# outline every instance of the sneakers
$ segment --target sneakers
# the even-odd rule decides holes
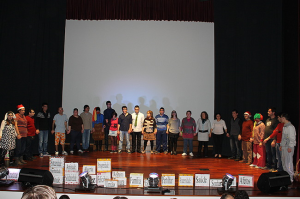
[[[172,153],[175,155],[177,155],[177,152],[175,151]]]
[[[131,152],[129,148],[127,151],[127,153],[129,153],[130,155]]]
[[[114,153],[117,153],[117,150],[114,150]]]
[[[155,151],[155,154],[160,154],[160,152],[159,151]]]
[[[80,149],[79,148],[78,153],[82,153],[84,152]]]
[[[255,168],[262,169],[264,170],[264,167],[255,166]]]
[[[256,167],[256,165],[252,164],[248,165],[251,167]]]
[[[182,156],[187,156],[187,153],[182,153]]]
[[[42,158],[43,158],[44,154],[43,156],[43,153],[40,153],[39,157]]]
[[[63,150],[62,155],[68,155],[68,154],[65,150],[64,152]]]
[[[164,151],[164,154],[168,154],[168,151]]]
[[[142,150],[142,154],[145,154],[145,150]],[[151,152],[152,154],[152,151]]]
[[[55,155],[58,155],[60,153],[57,151],[55,151]]]
[[[110,153],[114,153],[114,150],[113,150],[111,151],[110,152]]]
[[[44,156],[52,156],[47,152],[46,153],[45,151]]]
[[[232,157],[227,158],[229,159],[236,159],[236,158],[232,156]]]
[[[171,151],[170,154],[173,155],[173,151]]]
[[[154,154],[154,152],[155,151],[151,150],[151,154]]]
[[[122,153],[122,150],[118,150],[118,153]]]
[[[189,154],[192,158],[194,156],[192,152],[189,153]]]
[[[74,151],[70,151],[70,154],[73,155],[74,153]]]

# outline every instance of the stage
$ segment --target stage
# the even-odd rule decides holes
[[[176,182],[176,187],[163,187],[164,190],[168,189],[171,191],[164,194],[148,193],[144,193],[144,188],[133,188],[128,185],[117,188],[104,188],[98,187],[92,192],[84,193],[75,192],[76,185],[62,185],[58,184],[52,185],[58,194],[70,194],[71,198],[79,198],[83,193],[86,198],[92,198],[96,195],[102,195],[102,198],[112,198],[116,196],[124,196],[128,198],[139,197],[145,197],[154,196],[157,198],[172,198],[201,197],[220,198],[216,187],[178,187],[178,174],[210,174],[210,179],[221,179],[225,173],[229,173],[235,176],[241,174],[254,176],[254,188],[237,188],[246,190],[250,197],[256,197],[260,198],[271,197],[300,197],[300,182],[294,182],[287,191],[277,192],[271,195],[262,193],[257,187],[256,183],[260,175],[268,171],[263,170],[250,167],[245,164],[224,158],[220,159],[211,157],[207,158],[200,158],[187,156],[164,154],[163,153],[154,155],[149,153],[143,154],[138,153],[128,154],[124,152],[120,154],[107,152],[91,152],[89,153],[70,155],[66,156],[66,162],[78,162],[80,172],[83,165],[96,165],[98,158],[111,158],[112,164],[112,171],[125,171],[128,180],[130,173],[144,173],[144,178],[148,177],[150,173],[155,172],[159,174],[175,174]],[[20,198],[23,190],[24,190],[20,183],[16,183],[8,187],[0,187],[1,195],[14,198],[15,196]],[[14,167],[17,168],[29,168],[49,170],[49,157],[45,157],[41,158],[37,157],[34,161],[28,162],[25,166]]]

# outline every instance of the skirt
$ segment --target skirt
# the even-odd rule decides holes
[[[105,136],[103,129],[103,127],[101,123],[99,124],[95,124],[94,126],[95,132],[92,133],[92,136],[95,141],[104,140]]]
[[[156,136],[155,136],[154,132],[144,132],[143,136],[143,140],[156,140]]]

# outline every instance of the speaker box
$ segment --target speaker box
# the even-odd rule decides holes
[[[290,177],[288,173],[284,171],[279,171],[281,172],[276,172],[262,173],[257,182],[257,186],[259,190],[265,193],[272,193],[279,190],[281,186],[287,186],[291,184]]]
[[[53,176],[51,172],[47,170],[43,170],[27,168],[22,168],[20,171],[18,181],[24,183],[22,184],[28,186],[41,185],[45,185],[52,186],[53,182]]]

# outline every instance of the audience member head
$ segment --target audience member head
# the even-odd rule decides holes
[[[231,194],[227,193],[224,193],[222,194],[220,199],[234,199],[234,198]]]
[[[24,192],[21,199],[57,199],[56,193],[55,192],[53,188],[45,185],[36,185],[38,186],[31,187]]]
[[[235,194],[235,195],[234,199],[249,199],[249,197],[248,193],[244,190],[238,190]]]
[[[58,198],[61,199],[69,199],[71,198],[67,195],[62,195]]]
[[[201,119],[203,120],[207,120],[208,119],[208,115],[206,111],[202,111],[200,115]]]
[[[177,113],[174,109],[171,113],[171,118],[175,118],[173,117],[178,118],[177,116]]]

